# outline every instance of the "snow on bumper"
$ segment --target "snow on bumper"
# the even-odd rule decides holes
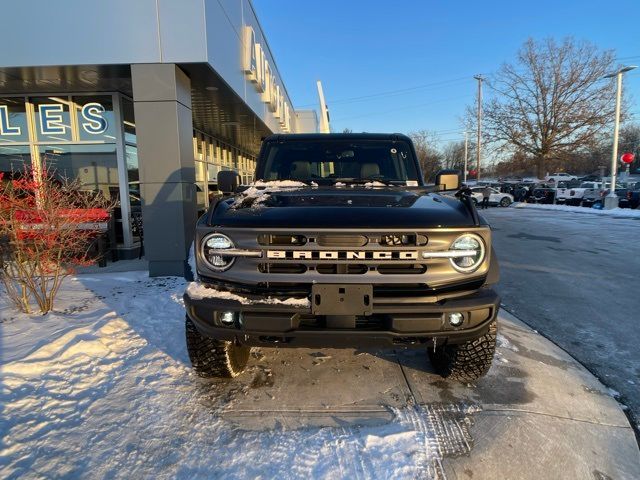
[[[492,289],[484,288],[461,297],[420,302],[405,298],[396,298],[392,304],[374,302],[373,314],[365,316],[316,316],[311,313],[311,306],[308,298],[278,298],[243,295],[193,283],[188,286],[184,296],[185,306],[188,315],[202,334],[219,340],[234,341],[248,345],[282,344],[291,346],[338,347],[354,347],[366,345],[419,345],[441,340],[453,343],[460,343],[483,335],[498,314],[500,298]],[[448,313],[461,312],[464,319],[462,325],[455,327],[449,324]],[[234,312],[236,316],[233,324],[223,324],[220,320],[220,312]]]

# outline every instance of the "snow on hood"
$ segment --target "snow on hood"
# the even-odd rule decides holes
[[[244,190],[234,201],[230,208],[244,208],[257,206],[268,200],[270,194],[278,191],[296,189],[307,187],[318,187],[313,181],[310,185],[303,182],[291,180],[283,180],[266,182],[259,180],[249,185],[248,189]]]
[[[250,304],[274,304],[292,306],[307,307],[311,306],[309,300],[305,298],[288,298],[284,300],[270,297],[262,299],[251,299],[231,292],[220,290],[206,286],[198,282],[190,282],[187,287],[186,292],[193,300],[201,300],[209,298],[214,298],[224,300],[236,301],[245,305]]]

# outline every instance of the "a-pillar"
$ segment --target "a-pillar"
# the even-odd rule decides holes
[[[131,66],[142,203],[145,257],[149,261],[149,276],[190,276],[187,261],[188,252],[193,239],[197,212],[191,100],[191,83],[187,75],[174,64],[137,64]]]

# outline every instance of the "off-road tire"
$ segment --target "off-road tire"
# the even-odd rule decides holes
[[[482,336],[471,341],[459,344],[449,344],[434,348],[428,347],[428,354],[432,364],[438,374],[445,378],[466,382],[472,382],[486,374],[491,366],[495,351],[497,332],[497,321],[494,320],[490,325],[487,333]]]
[[[507,207],[511,204],[511,200],[507,197],[503,197],[500,201],[499,205],[502,207]]]
[[[187,316],[185,322],[186,343],[189,356],[191,362],[194,370],[199,376],[206,377],[217,377],[232,378],[237,376],[243,372],[247,364],[250,353],[250,347],[237,345],[232,342],[219,341],[202,335],[197,329],[189,317]]]

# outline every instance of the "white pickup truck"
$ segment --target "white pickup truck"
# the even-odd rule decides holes
[[[578,187],[558,186],[556,198],[556,203],[562,203],[569,205],[579,206],[581,204],[585,191],[590,190],[598,190],[602,187],[600,182],[583,182]]]
[[[544,180],[547,182],[556,182],[577,180],[578,177],[564,172],[560,172],[551,174],[545,176]]]

